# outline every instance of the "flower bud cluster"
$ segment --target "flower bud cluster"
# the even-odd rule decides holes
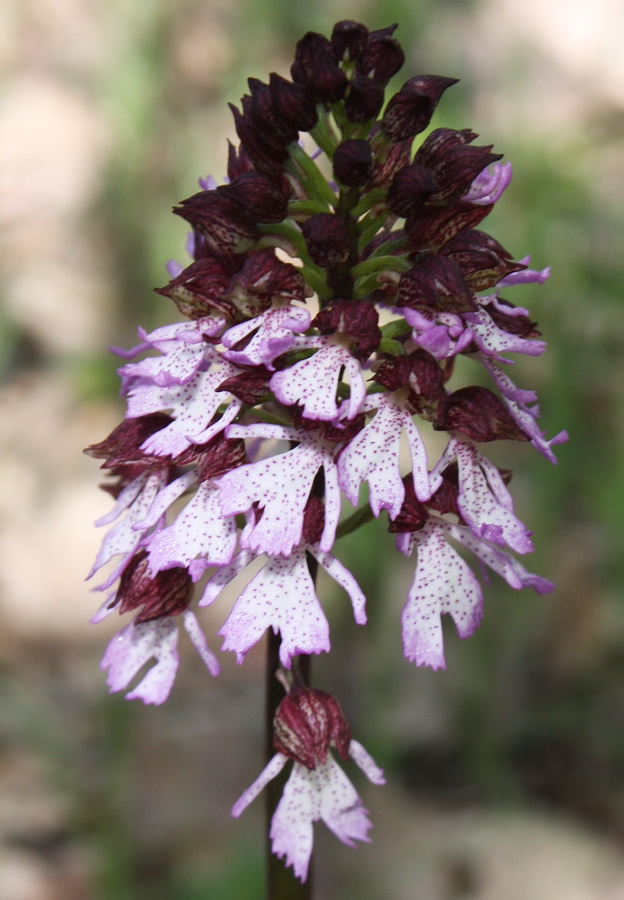
[[[514,512],[508,476],[489,460],[479,445],[500,440],[526,441],[554,463],[553,446],[566,439],[565,431],[550,440],[540,431],[535,392],[517,387],[506,372],[512,354],[540,355],[546,349],[528,312],[501,295],[519,283],[545,281],[549,270],[534,271],[479,227],[509,184],[512,169],[469,129],[429,128],[437,105],[457,79],[430,75],[412,77],[384,103],[387,85],[405,62],[392,27],[372,32],[358,22],[337,23],[329,37],[310,32],[298,42],[289,78],[273,73],[266,82],[249,78],[249,91],[232,110],[239,144],[230,145],[226,183],[201,180],[201,189],[173,210],[190,225],[190,265],[169,264],[171,280],[158,292],[173,301],[184,320],[140,335],[120,371],[127,408],[125,421],[91,451],[113,478],[114,509],[98,523],[110,526],[91,574],[111,563],[100,590],[112,590],[96,619],[115,611],[139,610],[103,657],[111,690],[125,689],[149,659],[157,662],[127,696],[159,704],[169,694],[178,664],[176,623],[181,622],[212,673],[219,669],[192,609],[195,583],[202,581],[201,607],[216,603],[224,587],[259,557],[264,563],[240,594],[218,633],[240,663],[269,628],[281,634],[280,663],[289,670],[294,656],[330,651],[329,626],[307,564],[314,558],[348,594],[357,624],[366,623],[365,598],[355,578],[333,553],[337,537],[385,510],[400,553],[416,558],[415,575],[402,612],[403,655],[418,665],[445,666],[440,616],[448,612],[462,637],[472,634],[482,617],[482,583],[457,547],[462,547],[514,587],[549,592],[553,584],[527,571],[516,558],[533,550],[530,534]],[[279,755],[311,770],[327,763],[327,734],[344,756],[349,741],[329,700],[317,693],[291,694],[277,722]],[[451,381],[458,356],[472,362],[475,384],[456,388]],[[448,432],[448,444],[438,459],[429,459],[432,432]],[[296,744],[304,719],[313,734],[304,751]],[[368,502],[360,505],[361,486],[368,487]]]

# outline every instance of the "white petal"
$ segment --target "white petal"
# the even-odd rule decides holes
[[[232,807],[231,815],[237,819],[241,814],[253,801],[270,781],[275,778],[288,762],[288,758],[280,753],[276,753],[259,776],[253,783],[241,796]]]

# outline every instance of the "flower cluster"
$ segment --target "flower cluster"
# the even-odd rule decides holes
[[[511,181],[511,167],[469,130],[432,129],[417,147],[414,138],[427,130],[441,96],[456,80],[432,75],[413,76],[385,103],[386,86],[404,63],[394,26],[370,33],[363,24],[339,21],[330,38],[309,32],[297,44],[290,80],[273,73],[267,83],[251,78],[240,108],[232,107],[239,144],[230,145],[227,178],[220,187],[211,178],[173,211],[191,225],[190,264],[168,266],[172,278],[158,293],[172,300],[185,319],[145,334],[120,368],[127,418],[104,441],[89,448],[113,479],[114,510],[97,523],[110,526],[90,575],[111,562],[100,590],[111,591],[97,617],[136,610],[134,620],[115,637],[104,654],[108,683],[113,692],[135,685],[127,696],[161,704],[169,695],[178,665],[177,639],[180,621],[213,676],[220,670],[192,609],[201,580],[200,608],[216,603],[225,585],[260,558],[263,565],[243,589],[218,633],[240,663],[269,628],[280,635],[280,663],[287,671],[297,655],[327,652],[330,648],[329,624],[318,598],[309,562],[314,558],[347,593],[356,623],[366,623],[365,598],[354,576],[334,554],[335,539],[366,518],[386,512],[398,551],[415,557],[415,576],[402,613],[403,654],[418,665],[444,667],[441,614],[450,614],[461,637],[470,636],[483,616],[481,582],[458,547],[495,571],[515,589],[552,590],[551,582],[528,572],[514,555],[532,551],[530,534],[514,513],[507,477],[482,453],[481,444],[505,439],[529,442],[554,463],[553,446],[567,438],[564,432],[548,441],[539,427],[535,392],[517,387],[507,373],[511,354],[541,355],[545,346],[527,312],[501,296],[517,283],[540,282],[549,274],[517,261],[492,237],[478,228]],[[358,744],[340,735],[339,713],[328,713],[316,695],[289,692],[290,704],[313,695],[331,721],[308,761],[278,745],[278,755],[233,810],[236,816],[289,758],[296,760],[272,830],[275,853],[286,856],[303,879],[311,847],[311,821],[321,816],[344,842],[365,838],[369,820],[348,781],[326,750],[332,741],[342,756],[350,754],[374,782],[383,776]],[[493,386],[452,387],[451,378],[459,355],[475,363],[475,381],[485,374]],[[439,459],[429,460],[428,441],[432,431],[449,433],[449,440]],[[326,796],[346,798],[339,810],[325,802]],[[368,486],[368,501],[360,506],[361,486]]]

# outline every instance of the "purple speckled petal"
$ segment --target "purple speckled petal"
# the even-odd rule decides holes
[[[364,595],[352,574],[334,556],[311,547],[310,551],[320,564],[328,573],[348,594],[352,604],[356,624],[364,625],[367,620],[365,609],[366,599]]]
[[[491,357],[496,360],[508,363],[512,362],[501,355],[502,352],[515,352],[535,356],[541,355],[546,348],[545,342],[533,339],[527,339],[500,329],[485,309],[481,308],[476,311],[464,314],[464,318],[470,325],[475,342],[485,356]]]
[[[518,389],[511,379],[499,366],[486,356],[479,354],[479,359],[492,376],[502,395],[502,399],[513,418],[529,437],[534,447],[555,465],[557,461],[551,447],[568,441],[568,435],[565,430],[560,432],[551,439],[547,440],[544,433],[539,428],[536,421],[539,417],[539,406],[530,407],[526,405],[536,400],[535,392]]]
[[[407,659],[419,665],[428,665],[434,669],[445,668],[441,615],[449,612],[461,637],[469,637],[478,626],[482,616],[483,597],[481,587],[478,580],[468,565],[446,541],[443,530],[431,519],[421,530],[411,533],[409,542],[411,548],[418,547],[418,560],[414,580],[401,616],[404,654]]]
[[[208,581],[198,605],[203,607],[211,605],[217,598],[225,586],[231,582],[241,571],[255,559],[255,555],[249,551],[244,550],[235,555],[229,565],[225,565],[217,570]]]
[[[214,351],[203,340],[203,330],[198,327],[198,323],[182,323],[175,326],[165,326],[145,336],[150,349],[158,349],[163,355],[155,357],[148,357],[138,362],[128,363],[120,369],[119,373],[130,385],[133,379],[146,379],[161,387],[186,383],[198,370],[205,361],[214,355]]]
[[[217,676],[220,672],[220,666],[216,657],[208,647],[204,633],[200,627],[195,615],[192,611],[188,610],[183,613],[183,620],[184,626],[192,642],[209,671],[213,676]]]
[[[352,439],[340,455],[338,462],[338,477],[341,488],[354,506],[358,504],[360,487],[363,481],[368,481],[370,488],[370,507],[377,517],[382,509],[387,509],[391,518],[396,518],[401,508],[405,493],[400,471],[400,447],[402,430],[406,432],[412,460],[414,484],[417,497],[422,501],[431,497],[431,486],[428,473],[426,452],[419,432],[410,415],[400,404],[383,395],[374,395],[366,400],[365,408],[369,410],[377,407],[377,413],[370,423]]]
[[[105,590],[117,579],[129,559],[140,545],[146,530],[137,530],[136,524],[144,519],[166,477],[165,470],[152,474],[144,473],[128,485],[120,495],[113,511],[118,515],[125,508],[129,509],[126,516],[109,530],[104,538],[94,564],[87,577],[91,578],[93,574],[114,557],[121,554],[122,559],[98,589]],[[98,524],[106,524],[112,519],[110,515],[98,520]]]
[[[272,820],[271,831],[272,849],[277,856],[284,858],[287,866],[293,865],[295,876],[305,882],[313,843],[313,822],[321,818],[340,840],[352,847],[356,840],[369,842],[368,833],[371,826],[367,812],[352,784],[329,753],[327,761],[310,771],[299,763],[294,763],[292,772]]]
[[[244,365],[264,365],[271,370],[274,368],[272,364],[275,358],[291,349],[295,341],[295,333],[307,330],[310,324],[311,317],[307,310],[294,306],[272,308],[252,319],[234,326],[226,331],[222,339],[226,350],[223,356],[232,362]],[[230,349],[254,331],[256,332],[243,350]]]
[[[296,549],[288,558],[271,557],[245,588],[235,603],[227,620],[219,632],[225,639],[222,649],[226,651],[235,651],[239,665],[248,651],[262,636],[268,627],[281,633],[280,660],[283,667],[290,668],[292,657],[300,653],[317,654],[330,649],[329,630],[327,620],[318,600],[306,560],[306,548]]]
[[[473,444],[451,438],[443,455],[432,471],[432,479],[448,465],[453,459],[457,460],[459,471],[459,482],[458,507],[464,519],[470,526],[476,535],[491,541],[503,547],[507,546],[519,553],[533,552],[533,546],[529,534],[523,524],[513,513],[513,502],[498,470]]]
[[[477,537],[469,528],[453,523],[435,517],[437,526],[472,552],[483,562],[503,577],[512,588],[518,590],[528,587],[532,588],[539,594],[551,593],[556,586],[548,580],[527,571],[519,561],[506,552],[495,547],[485,539]]]
[[[326,444],[312,433],[275,426],[231,426],[226,433],[232,437],[285,437],[302,441],[295,448],[272,457],[241,466],[227,473],[219,479],[222,515],[229,516],[247,512],[255,502],[264,511],[258,522],[250,522],[241,537],[241,546],[258,553],[287,556],[301,541],[305,508],[315,476],[320,468],[324,466],[331,482],[331,471],[334,465],[330,450]],[[335,512],[336,500],[333,492],[330,513],[333,533],[324,532],[323,549],[328,549],[334,538],[337,519]]]
[[[157,532],[149,541],[148,548],[150,576],[154,577],[158,571],[178,566],[188,566],[198,556],[202,557],[203,564],[195,573],[199,578],[207,566],[221,566],[229,563],[236,549],[237,529],[234,519],[223,517],[218,497],[218,489],[214,481],[207,480],[198,487],[197,491],[183,510],[178,513],[173,523]]]
[[[308,345],[313,339],[319,348],[312,356],[296,363],[287,369],[275,373],[271,378],[270,387],[279,401],[286,405],[301,404],[303,408],[303,415],[308,418],[321,421],[334,421],[339,414],[336,398],[337,388],[340,375],[343,368],[348,371],[351,387],[351,395],[346,404],[346,417],[350,419],[357,415],[365,399],[366,388],[359,364],[351,355],[348,349],[325,338],[308,339]]]
[[[210,427],[211,422],[221,404],[226,403],[231,396],[228,392],[215,390],[219,384],[236,371],[233,366],[224,363],[207,371],[198,371],[185,385],[175,385],[163,388],[141,379],[132,386],[129,392],[127,417],[131,418],[168,410],[175,421],[149,437],[140,447],[145,452],[159,456],[170,455],[176,457],[194,443],[203,443],[225,428],[241,407],[240,400],[231,400],[226,414]]]
[[[108,669],[107,683],[112,693],[126,688],[145,663],[152,659],[156,659],[156,664],[149,670],[137,686],[127,695],[126,699],[140,699],[147,704],[161,704],[167,699],[172,687],[179,662],[177,647],[178,633],[177,624],[170,618],[162,618],[136,625],[131,623],[114,637],[108,645],[101,663],[102,669]]]

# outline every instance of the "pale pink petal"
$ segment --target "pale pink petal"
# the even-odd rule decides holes
[[[91,578],[93,574],[117,555],[122,555],[122,559],[98,589],[105,590],[118,578],[129,559],[139,547],[145,534],[145,530],[137,530],[135,526],[144,519],[166,477],[165,470],[150,474],[145,472],[127,487],[128,493],[122,503],[117,503],[115,509],[119,511],[125,506],[128,497],[133,497],[125,517],[110,529],[105,536],[94,564],[87,578]],[[104,517],[98,521],[102,523],[110,517]]]
[[[272,758],[260,775],[246,791],[241,796],[232,807],[231,814],[233,817],[238,818],[260,793],[268,783],[280,773],[288,761],[288,757],[278,753],[272,757]]]
[[[241,571],[255,559],[255,555],[249,551],[244,550],[235,555],[229,565],[225,565],[217,570],[208,581],[198,605],[203,607],[211,605],[217,598],[225,586],[231,582]]]
[[[497,201],[511,182],[512,174],[512,167],[510,162],[501,163],[495,162],[492,166],[484,169],[473,181],[467,193],[462,197],[462,201],[466,201],[475,205],[490,205]]]
[[[166,700],[171,690],[179,662],[177,647],[178,633],[177,624],[170,617],[137,624],[131,623],[112,639],[107,648],[101,663],[102,669],[108,669],[107,683],[112,693],[125,689],[147,661],[155,659],[156,663],[146,674],[135,688],[127,695],[127,699],[142,699],[145,704],[160,704]]]
[[[183,615],[183,620],[184,626],[192,642],[209,671],[213,676],[217,676],[220,671],[220,666],[216,657],[209,648],[204,633],[200,627],[195,614],[190,610],[186,610]]]
[[[539,417],[539,406],[530,407],[526,405],[536,399],[535,392],[518,389],[510,378],[494,361],[489,359],[483,354],[479,354],[479,359],[491,374],[501,392],[503,401],[513,418],[521,428],[529,437],[534,447],[555,465],[557,461],[551,447],[568,441],[568,435],[565,430],[560,432],[551,439],[547,440],[544,433],[539,428],[536,421]]]
[[[295,333],[304,331],[309,328],[311,317],[307,310],[294,306],[273,308],[252,319],[234,326],[226,331],[222,338],[223,343],[227,349],[223,356],[232,362],[243,365],[264,365],[273,371],[273,360],[290,349],[295,341]],[[255,330],[255,333],[247,345],[241,350],[230,349]]]
[[[354,577],[338,560],[330,554],[310,546],[309,550],[327,572],[349,595],[352,605],[356,623],[362,625],[366,623],[367,619],[365,609],[366,599]]]
[[[197,475],[196,471],[188,471],[178,478],[163,487],[158,493],[144,518],[133,526],[136,530],[147,529],[157,524],[163,517],[173,503],[180,498],[183,494],[197,483]]]
[[[481,620],[483,599],[481,587],[476,577],[468,565],[446,541],[443,530],[430,519],[421,530],[411,533],[411,547],[418,547],[418,559],[414,580],[401,616],[404,654],[407,659],[419,665],[429,665],[434,669],[445,668],[441,619],[442,613],[449,613],[453,619],[461,638],[472,634]]]
[[[503,577],[512,588],[519,590],[526,587],[531,587],[539,594],[550,593],[556,587],[553,583],[546,579],[531,573],[526,570],[519,561],[506,552],[495,547],[487,541],[478,537],[467,527],[436,518],[437,526],[472,552],[483,562]]]
[[[372,757],[358,741],[352,739],[349,748],[349,754],[361,770],[371,782],[377,785],[382,785],[386,783],[384,772],[374,761]]]

